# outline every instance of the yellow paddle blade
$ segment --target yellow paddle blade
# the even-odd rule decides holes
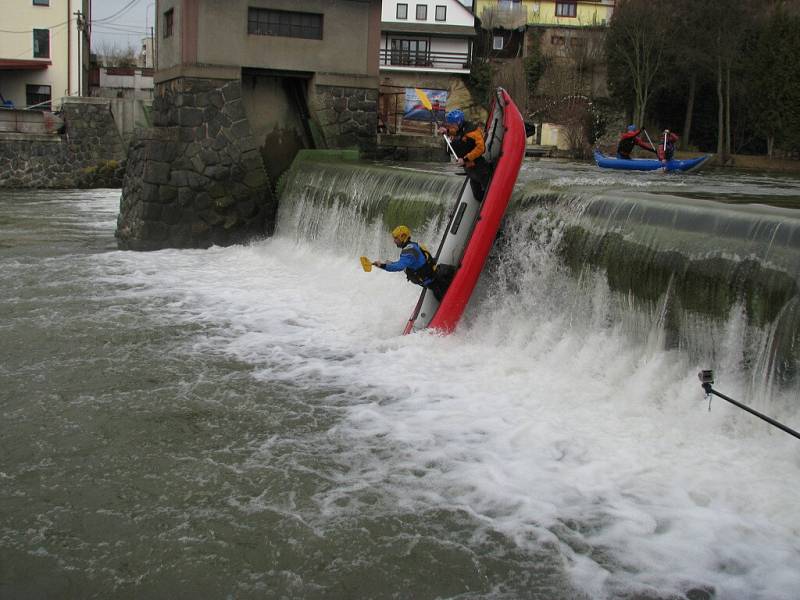
[[[424,106],[428,110],[432,110],[432,105],[426,93],[422,90],[418,88],[415,88],[415,92]]]
[[[369,273],[372,269],[372,264],[370,260],[365,256],[361,256],[360,261],[364,271]]]

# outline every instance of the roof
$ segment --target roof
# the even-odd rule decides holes
[[[416,24],[388,22],[381,22],[381,30],[385,32],[402,33],[417,33],[447,36],[472,37],[477,35],[476,31],[473,27],[453,25],[423,24],[425,23]]]

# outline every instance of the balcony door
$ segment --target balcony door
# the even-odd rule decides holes
[[[391,65],[421,66],[428,66],[430,63],[429,50],[429,44],[427,40],[411,39],[392,39],[392,46]]]

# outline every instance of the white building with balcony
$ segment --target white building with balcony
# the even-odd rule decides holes
[[[475,18],[467,3],[456,0],[383,0],[379,49],[379,117],[387,133],[430,133],[437,118],[441,120],[445,107],[452,99],[454,94],[463,96],[462,76],[470,73],[474,44],[477,37]],[[418,97],[420,93],[427,96],[435,115],[425,111]]]
[[[474,14],[458,0],[384,0],[382,4],[380,55],[379,68],[381,72],[440,74],[467,74],[470,70],[473,42],[476,36]]]

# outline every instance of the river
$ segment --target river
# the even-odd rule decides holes
[[[117,251],[114,236],[120,191],[0,191],[0,413],[0,598],[289,598],[696,599],[791,600],[800,587],[800,442],[720,400],[706,401],[695,373],[708,364],[683,348],[665,348],[654,335],[636,335],[597,308],[608,291],[596,288],[596,303],[576,319],[575,296],[555,280],[546,242],[532,250],[511,296],[500,296],[495,282],[483,279],[455,335],[399,335],[418,294],[402,275],[361,271],[358,253],[389,253],[384,227],[332,238],[318,222],[311,237],[283,214],[275,237],[245,246],[143,253]],[[800,199],[800,181],[787,177],[713,171],[667,179],[651,174],[602,174],[570,162],[527,161],[518,187],[544,180],[555,190],[599,186],[743,203],[792,204]],[[719,389],[800,429],[800,405],[795,387],[753,400],[735,374],[719,373]],[[732,355],[744,351],[734,343],[741,325],[734,315],[719,331]]]

